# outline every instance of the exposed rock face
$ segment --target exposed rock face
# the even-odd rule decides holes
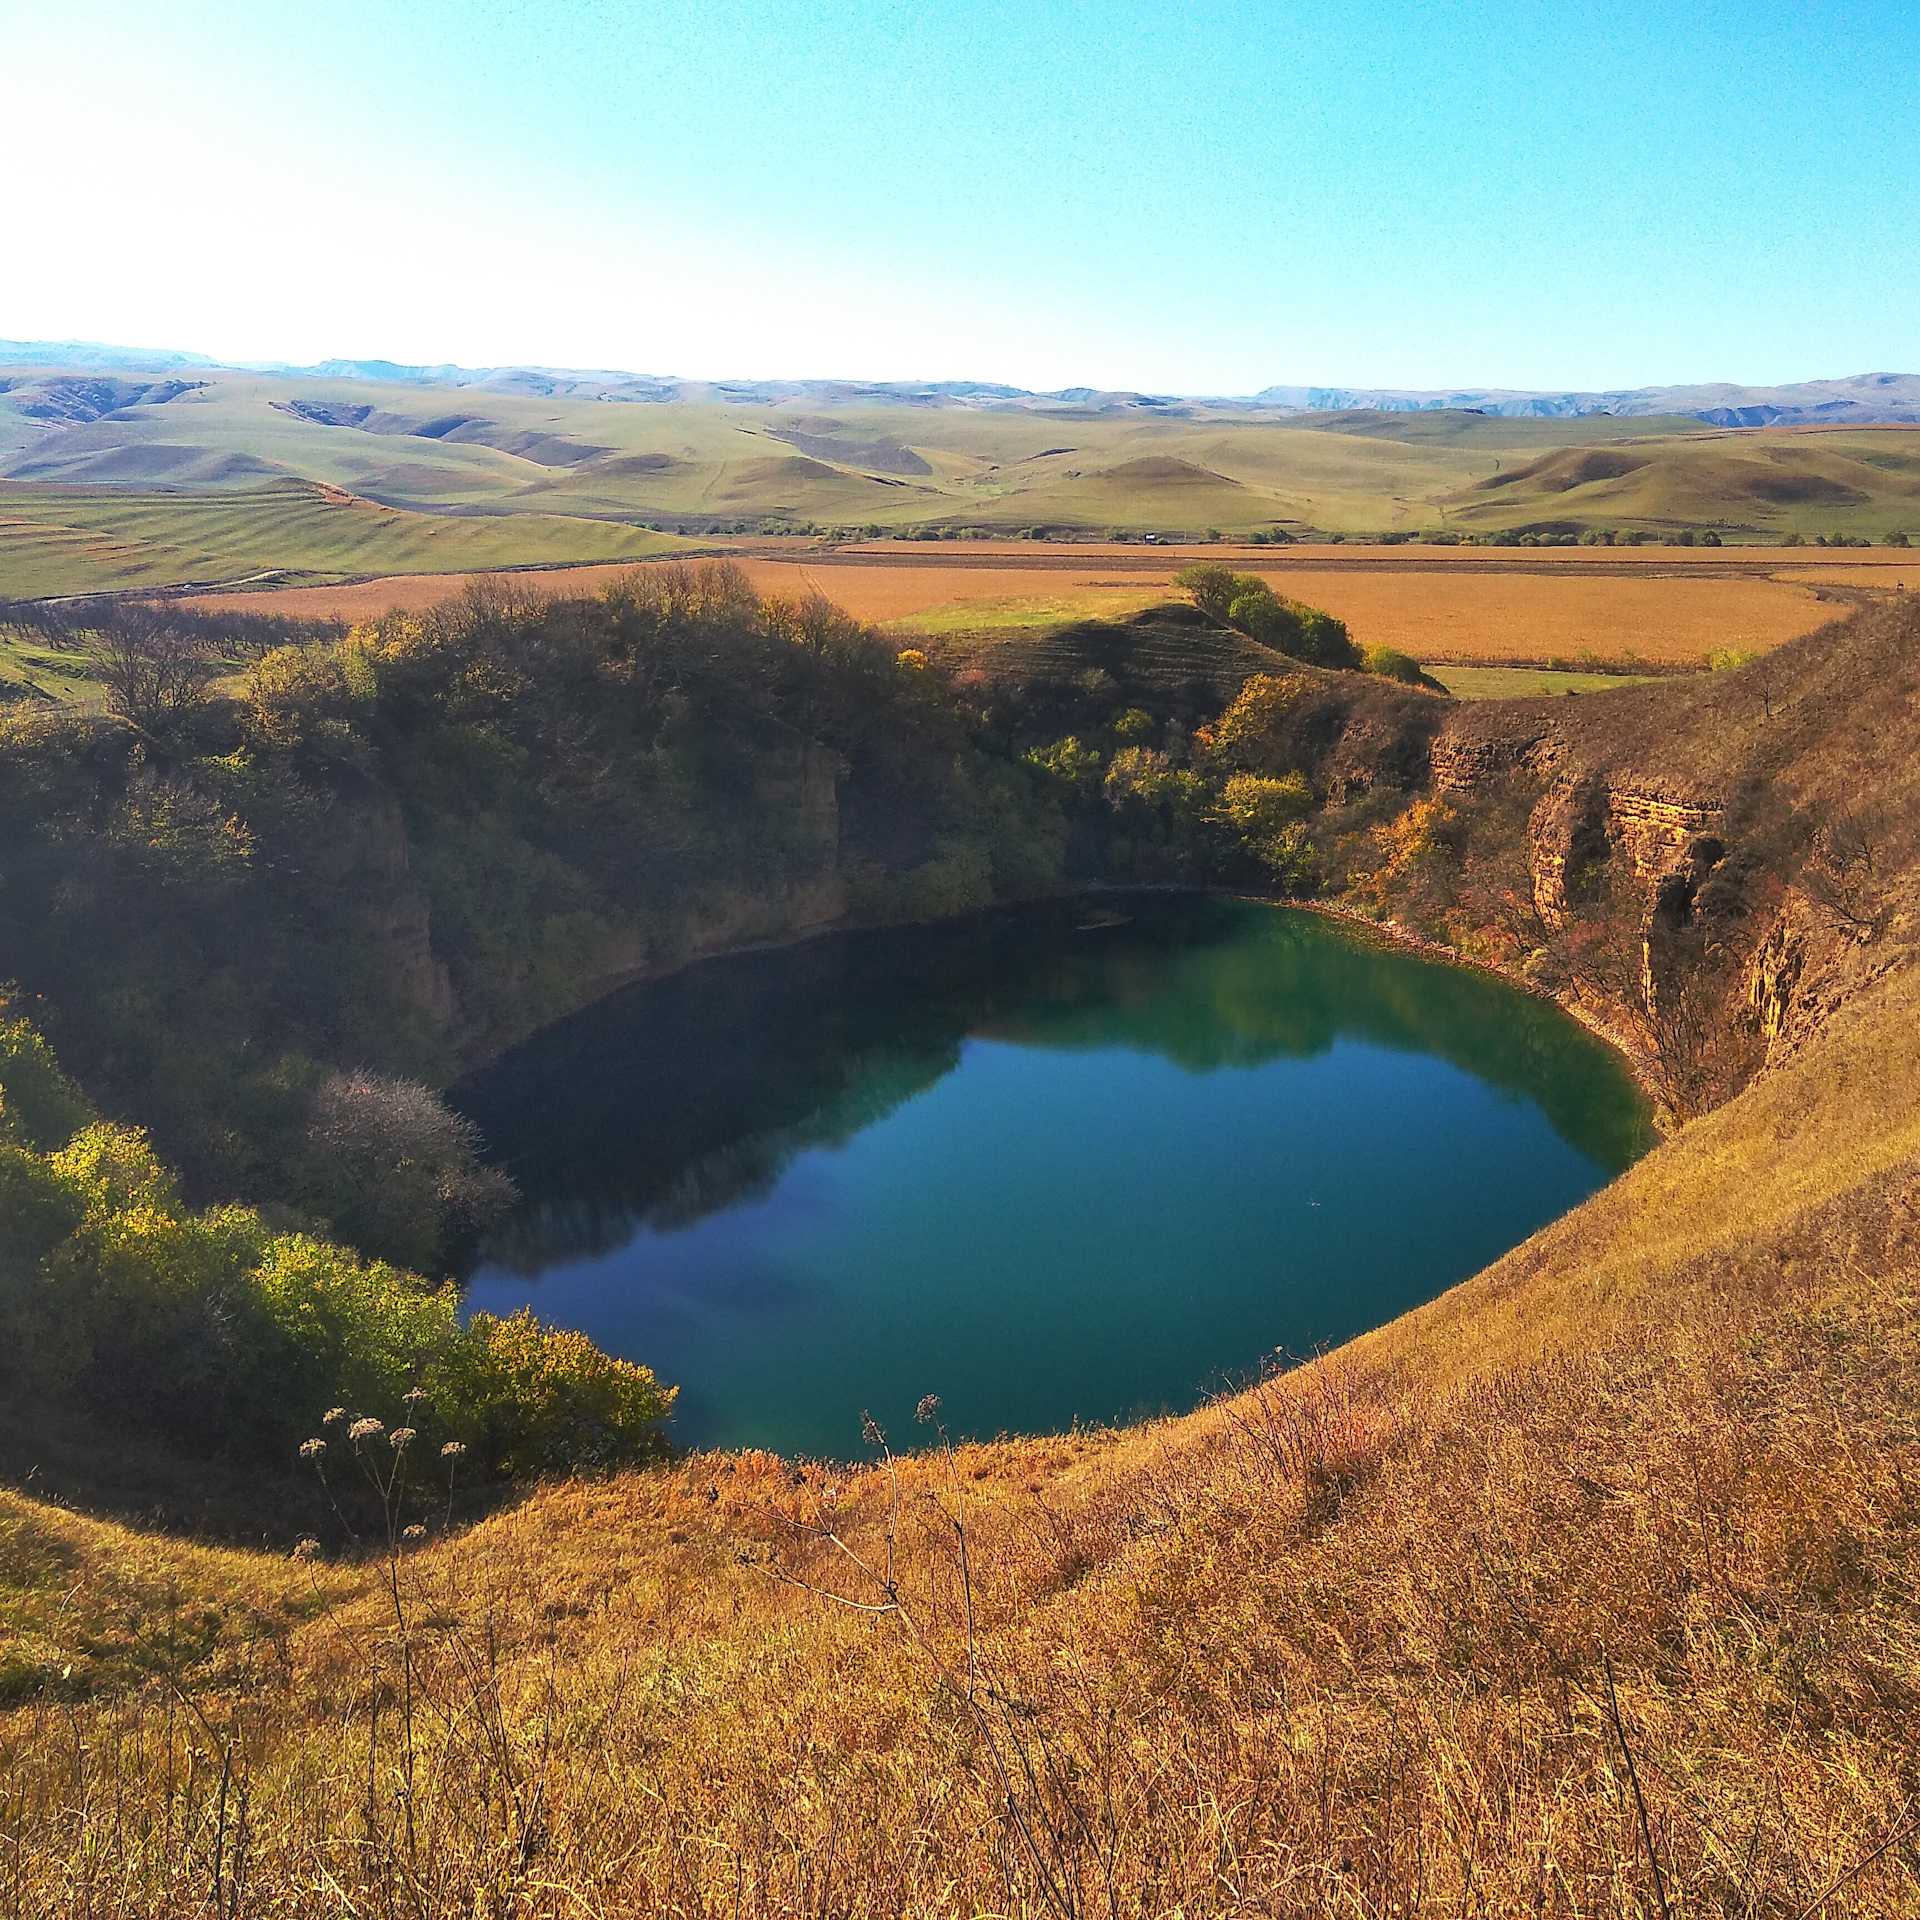
[[[1436,736],[1447,709],[1430,695],[1377,683],[1354,690],[1343,687],[1314,703],[1314,717],[1319,719],[1325,743],[1318,760],[1308,759],[1313,777],[1333,805],[1347,804],[1382,786],[1415,793],[1429,783]]]
[[[368,934],[373,949],[389,956],[375,972],[393,998],[437,1033],[452,1030],[459,1017],[458,1002],[447,967],[433,949],[430,912],[425,894],[412,879],[408,835],[399,801],[369,784],[364,790],[341,796],[327,813],[328,833],[319,842],[318,866],[328,878],[345,882],[355,917]]]
[[[370,954],[381,956],[367,976],[413,1030],[444,1049],[450,1062],[483,1057],[639,976],[733,947],[779,939],[831,924],[847,913],[847,884],[839,869],[841,756],[798,732],[763,743],[754,772],[754,791],[787,855],[804,854],[799,877],[753,889],[714,882],[644,924],[607,907],[553,911],[538,923],[531,948],[510,978],[486,993],[453,973],[436,947],[429,891],[416,873],[405,813],[398,799],[373,781],[344,784],[327,811],[325,834],[317,838],[316,865],[327,880],[338,884]]]
[[[1782,1065],[1885,972],[1920,962],[1920,810],[1913,787],[1920,762],[1920,596],[1905,596],[1797,640],[1744,669],[1676,678],[1576,699],[1456,705],[1432,748],[1432,788],[1464,805],[1496,794],[1531,802],[1524,852],[1537,916],[1550,932],[1571,934],[1587,882],[1605,917],[1581,916],[1596,939],[1592,966],[1550,941],[1539,974],[1563,994],[1579,993],[1578,973],[1641,1034],[1668,1081],[1693,1071],[1692,1108],[1735,1090],[1763,1052],[1767,1068]],[[1642,965],[1635,980],[1630,956],[1637,915]]]
[[[1543,924],[1555,932],[1564,928],[1571,905],[1570,889],[1577,892],[1579,873],[1607,856],[1608,793],[1603,779],[1575,777],[1554,782],[1536,806],[1529,821],[1528,850],[1535,908]]]
[[[1549,725],[1525,723],[1509,730],[1473,724],[1478,717],[1457,709],[1432,743],[1430,761],[1432,783],[1437,796],[1469,798],[1498,779],[1522,768],[1537,772],[1551,755],[1552,734]]]
[[[1807,959],[1807,933],[1791,913],[1782,913],[1755,952],[1748,966],[1746,998],[1759,1030],[1771,1046],[1787,1033],[1795,996]]]
[[[1689,924],[1700,885],[1724,855],[1724,806],[1712,801],[1675,798],[1595,772],[1573,772],[1554,780],[1537,805],[1529,824],[1528,842],[1535,906],[1544,924],[1556,931],[1564,926],[1585,874],[1618,856],[1648,898],[1648,929],[1673,934]]]
[[[1703,884],[1726,852],[1723,841],[1708,833],[1694,835],[1673,846],[1671,819],[1659,823],[1653,836],[1642,838],[1639,852],[1630,854],[1640,878],[1652,880],[1653,897],[1642,934],[1642,993],[1648,1011],[1657,1016],[1664,1012],[1677,983],[1681,967],[1683,938],[1692,929]],[[1689,811],[1657,802],[1667,815]],[[1635,823],[1645,829],[1644,816]]]
[[[1565,932],[1582,897],[1607,873],[1616,907],[1638,899],[1641,1009],[1656,1024],[1670,1012],[1686,963],[1695,955],[1703,886],[1727,856],[1727,808],[1720,796],[1682,778],[1614,764],[1577,730],[1584,713],[1533,702],[1457,714],[1435,742],[1431,768],[1436,792],[1469,800],[1502,779],[1531,779],[1545,785],[1529,817],[1526,846],[1535,912],[1550,933]]]

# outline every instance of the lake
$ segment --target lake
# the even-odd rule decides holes
[[[679,1384],[676,1441],[853,1458],[869,1410],[898,1444],[921,1441],[912,1408],[931,1392],[957,1434],[1047,1431],[1189,1408],[1281,1353],[1301,1356],[1379,1324],[1472,1274],[1607,1182],[1650,1143],[1645,1107],[1619,1057],[1554,1007],[1486,975],[1401,951],[1322,915],[1233,899],[1144,893],[1019,908],[941,927],[838,933],[784,949],[724,957],[622,992],[545,1031],[454,1092],[523,1191],[518,1210],[482,1250],[467,1306],[503,1314],[524,1305]]]

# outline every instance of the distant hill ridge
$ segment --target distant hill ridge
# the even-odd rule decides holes
[[[302,378],[370,381],[557,398],[641,402],[701,401],[764,404],[800,399],[842,403],[864,399],[911,405],[1037,410],[1058,406],[1171,413],[1194,406],[1296,413],[1466,411],[1509,417],[1578,418],[1595,415],[1689,417],[1720,426],[1920,424],[1920,374],[1877,372],[1766,387],[1715,383],[1600,391],[1535,391],[1486,388],[1423,390],[1276,384],[1249,396],[1167,395],[1077,386],[1043,393],[998,383],[959,380],[914,382],[811,379],[698,381],[620,371],[521,366],[470,368],[453,364],[409,365],[378,359],[334,358],[304,367],[278,362],[225,363],[203,354],[75,341],[0,341],[0,367],[171,374],[221,368]]]

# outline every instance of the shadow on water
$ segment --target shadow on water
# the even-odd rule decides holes
[[[844,1143],[956,1069],[968,1039],[998,1039],[1034,1049],[1150,1052],[1196,1075],[1324,1054],[1340,1039],[1441,1058],[1504,1094],[1535,1104],[1560,1138],[1610,1176],[1632,1162],[1652,1140],[1645,1109],[1620,1093],[1621,1067],[1610,1051],[1556,1009],[1485,974],[1417,957],[1315,914],[1205,896],[1155,894],[1017,908],[942,926],[835,933],[786,949],[726,956],[617,994],[558,1024],[456,1089],[454,1098],[519,1184],[526,1201],[485,1250],[486,1264],[524,1275],[621,1248],[643,1229],[669,1231],[770,1195],[799,1153]]]
[[[1389,948],[1321,916],[1229,900],[1148,894],[1016,909],[957,925],[836,935],[789,949],[719,959],[611,998],[537,1037],[456,1092],[524,1193],[469,1284],[470,1305],[501,1313],[527,1303],[681,1386],[674,1431],[683,1442],[841,1454],[853,1448],[865,1409],[899,1432],[922,1392],[940,1392],[955,1432],[1034,1431],[1184,1407],[1280,1346],[1299,1353],[1377,1325],[1467,1276],[1603,1184],[1646,1144],[1645,1113],[1619,1058],[1554,1008],[1492,978]]]

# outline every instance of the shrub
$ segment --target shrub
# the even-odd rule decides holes
[[[1425,676],[1419,662],[1409,655],[1382,644],[1375,644],[1363,650],[1363,666],[1368,673],[1415,685],[1423,684]]]
[[[515,1198],[512,1182],[504,1173],[480,1162],[478,1131],[421,1083],[363,1072],[333,1074],[317,1089],[310,1107],[299,1197],[315,1208],[335,1232],[367,1252],[420,1271],[440,1271],[449,1254],[502,1214]]]
[[[904,872],[890,872],[871,862],[849,865],[849,918],[864,924],[923,923],[975,911],[992,903],[992,871],[987,855],[975,847],[948,842],[933,857]]]
[[[85,1200],[72,1184],[40,1158],[18,1145],[0,1145],[0,1380],[13,1375],[50,1384],[72,1380],[85,1362],[86,1350],[82,1332],[61,1289],[46,1268],[47,1257],[78,1228],[85,1214]]]
[[[1098,751],[1084,745],[1076,736],[1069,735],[1045,747],[1033,749],[1026,756],[1027,763],[1074,792],[1089,792],[1100,783],[1103,763]]]
[[[94,676],[103,684],[108,709],[144,732],[162,736],[176,730],[202,703],[214,663],[205,637],[191,622],[181,621],[167,607],[127,603],[112,605],[102,617],[90,651]]]
[[[1244,683],[1239,694],[1212,729],[1211,746],[1215,755],[1230,763],[1262,759],[1273,751],[1278,731],[1303,702],[1311,687],[1306,677],[1298,674],[1279,675],[1255,674]]]
[[[1323,610],[1290,600],[1282,603],[1299,628],[1299,640],[1294,647],[1283,649],[1308,662],[1328,669],[1357,670],[1361,667],[1361,655],[1344,622]]]
[[[1129,746],[1115,753],[1105,777],[1104,790],[1109,802],[1117,806],[1132,798],[1154,807],[1170,807],[1177,812],[1189,812],[1197,805],[1201,787],[1199,776],[1188,770],[1172,768],[1167,755],[1141,746]]]
[[[93,1117],[86,1099],[62,1071],[42,1036],[23,1017],[9,1020],[0,1015],[0,1137],[43,1153],[65,1144]]]
[[[671,1409],[677,1390],[660,1386],[649,1369],[608,1356],[580,1334],[543,1328],[528,1309],[505,1318],[479,1313],[427,1377],[428,1398],[439,1418],[494,1473],[517,1475],[664,1457],[669,1448],[659,1425]]]
[[[319,1405],[332,1402],[394,1410],[408,1390],[460,1341],[456,1291],[450,1283],[435,1288],[382,1262],[363,1262],[344,1249],[305,1235],[281,1235],[265,1244],[251,1276],[266,1317],[284,1339],[289,1358],[297,1356],[298,1380],[287,1380],[288,1399],[294,1404]]]
[[[456,1290],[305,1234],[275,1232],[251,1209],[229,1206],[194,1213],[140,1130],[92,1120],[50,1155],[14,1139],[0,1141],[0,1379],[42,1398],[72,1393],[110,1414],[116,1428],[154,1426],[204,1450],[252,1456],[294,1446],[329,1403],[401,1416],[414,1389],[424,1391],[452,1434],[476,1446],[489,1470],[510,1474],[657,1456],[666,1445],[657,1428],[674,1398],[647,1370],[602,1354],[583,1335],[546,1332],[527,1315],[460,1328]],[[12,1096],[7,1117],[19,1132],[25,1061],[64,1125],[73,1097],[44,1043],[22,1022],[0,1031],[0,1082]],[[450,1114],[431,1120],[444,1141]],[[420,1101],[398,1103],[418,1121]]]
[[[1275,837],[1306,814],[1313,804],[1312,788],[1303,774],[1295,770],[1278,777],[1244,773],[1233,774],[1226,781],[1215,813],[1244,838]]]
[[[1216,563],[1205,563],[1180,570],[1173,576],[1173,584],[1188,596],[1196,606],[1223,624],[1229,619],[1230,609],[1236,597],[1245,590],[1246,576],[1239,576],[1226,566]]]
[[[1230,624],[1262,644],[1302,658],[1299,623],[1291,616],[1285,603],[1261,581],[1242,582],[1228,608],[1227,618]]]
[[[1173,581],[1201,610],[1262,643],[1304,661],[1332,668],[1358,668],[1361,659],[1343,622],[1321,610],[1276,595],[1265,581],[1254,575],[1238,574],[1214,562],[1180,570]]]

